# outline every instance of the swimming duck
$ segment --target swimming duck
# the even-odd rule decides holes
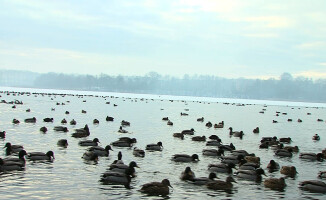
[[[149,195],[160,196],[167,196],[169,193],[169,187],[173,188],[172,187],[168,179],[163,179],[162,182],[153,182],[145,184],[144,184],[140,190],[140,192],[145,193]]]
[[[130,165],[121,164],[117,163],[115,164],[111,164],[109,170],[118,172],[123,173],[124,173],[126,169],[129,169],[131,173],[130,173],[132,177],[135,177],[135,169],[134,169],[135,167],[139,168],[139,167],[135,161],[132,161],[128,164]]]
[[[274,172],[279,170],[280,168],[279,164],[273,160],[270,160],[269,165],[268,163],[267,167],[269,170],[269,172]]]
[[[208,141],[206,142],[206,146],[221,146],[221,142],[219,141],[213,140]]]
[[[300,119],[298,119],[297,122],[301,123],[303,121]]]
[[[234,145],[233,144],[233,143],[228,144],[230,145],[220,145],[219,148],[224,150],[227,151],[234,151],[236,149]]]
[[[68,128],[63,126],[55,126],[54,129],[55,131],[64,132],[68,132]]]
[[[65,111],[65,115],[66,113],[67,115],[71,113],[69,111]],[[63,105],[64,105],[64,104],[63,103]]]
[[[107,116],[106,119],[106,121],[114,121],[114,118],[112,117]]]
[[[44,118],[43,121],[46,122],[53,122],[53,118]]]
[[[255,127],[257,128],[253,129],[253,133],[259,133],[259,127]]]
[[[280,173],[290,177],[293,178],[296,176],[297,172],[295,167],[293,166],[282,166],[281,171],[280,169]]]
[[[87,151],[83,154],[82,158],[89,161],[93,161],[97,162],[98,160],[98,156],[99,158],[98,154],[94,153],[96,152],[91,151]]]
[[[67,123],[66,119],[65,119],[61,120],[62,125],[63,124],[66,124]]]
[[[231,174],[232,172],[232,168],[235,168],[235,165],[232,163],[228,164],[222,163],[218,164],[209,164],[208,166],[208,170],[213,172],[222,173],[226,173]]]
[[[44,126],[40,128],[40,131],[44,133],[46,133],[48,129]]]
[[[93,122],[93,124],[99,124],[99,120],[98,119],[94,119]]]
[[[73,118],[70,122],[70,125],[76,125],[77,123]]]
[[[239,170],[255,170],[259,168],[260,166],[260,165],[256,163],[248,162],[245,160],[241,160],[239,164],[240,165]]]
[[[113,171],[109,171],[103,174],[102,175],[100,181],[104,184],[114,184],[123,185],[126,187],[124,188],[130,189],[131,175],[131,171],[128,169],[126,169],[124,173]]]
[[[243,131],[233,131],[233,128],[231,127],[229,127],[230,133],[229,131],[229,135],[231,135],[235,137],[242,137],[244,135]]]
[[[53,161],[54,158],[55,160],[53,151],[48,151],[47,153],[39,152],[34,152],[28,153],[27,158],[33,161],[40,160],[44,160]]]
[[[191,169],[190,167],[186,167],[184,171],[182,173],[181,172],[180,179],[184,181],[187,180],[193,180],[195,178],[195,174]]]
[[[209,121],[208,121],[205,126],[209,128],[212,127],[212,123]]]
[[[19,120],[15,119],[13,119],[12,123],[15,124],[19,124],[21,122]]]
[[[291,146],[286,146],[283,148],[289,151],[290,148],[292,151],[293,152],[299,152],[299,150],[298,146],[293,146],[295,147]]]
[[[145,151],[141,149],[138,149],[136,146],[133,150],[133,155],[137,157],[145,157]]]
[[[191,180],[190,179],[190,183],[192,183],[196,185],[205,185],[212,181],[214,181],[215,178],[217,178],[216,174],[212,172],[211,172],[208,177],[203,177],[195,178]]]
[[[313,140],[319,141],[320,140],[320,136],[317,134],[316,134],[312,137],[312,141]]]
[[[14,157],[10,157],[3,159],[5,163],[8,162],[17,162],[23,164],[21,165],[25,165],[26,162],[25,157],[27,154],[28,153],[24,150],[21,150],[18,155],[18,158]]]
[[[261,142],[260,140],[261,143],[266,142],[276,142],[277,141],[277,137],[275,136],[273,137],[262,137]]]
[[[192,162],[199,161],[199,158],[197,154],[193,154],[192,156],[185,154],[176,154],[172,156],[172,160],[176,162]]]
[[[0,159],[0,172],[10,171],[19,170],[23,170],[24,168],[24,164],[22,164],[19,162],[7,161],[6,163],[1,157]]]
[[[146,150],[158,151],[162,151],[163,145],[162,147],[162,142],[158,142],[157,144],[150,144],[146,145]]]
[[[223,155],[224,157],[224,150],[222,149],[217,149],[219,150],[213,149],[203,149],[202,152],[203,155],[208,156],[219,156]]]
[[[123,120],[121,122],[122,127],[123,126],[130,126],[130,122]]]
[[[81,146],[98,146],[99,140],[98,138],[95,138],[92,140],[79,141],[78,145],[79,144]]]
[[[198,123],[199,122],[203,122],[204,121],[204,117],[200,117],[202,118],[197,118]]]
[[[195,130],[193,128],[189,130],[183,130],[181,133],[185,135],[194,135]]]
[[[168,119],[167,125],[173,126],[173,122],[169,120]]]
[[[90,135],[90,132],[87,124],[83,127],[85,128],[75,129],[75,131],[72,135],[72,137],[79,138],[86,137]]]
[[[273,190],[284,190],[284,189],[286,186],[285,180],[282,176],[281,178],[277,179],[279,178],[273,178],[265,179],[264,182],[264,186]]]
[[[58,139],[57,145],[62,147],[67,148],[68,144],[67,140],[65,139],[60,139],[59,141]]]
[[[192,136],[192,141],[206,141],[206,137],[204,136],[194,136],[193,138]]]
[[[224,121],[220,122],[218,124],[214,124],[214,128],[224,128]]]
[[[317,161],[315,160],[319,161],[323,161],[323,154],[321,153],[316,154],[314,153],[300,153],[299,158],[308,160],[313,161]]]
[[[207,187],[208,189],[219,190],[228,190],[232,189],[233,185],[232,182],[237,182],[232,178],[234,177],[228,176],[226,179],[226,181],[216,180],[212,181],[207,183]]]
[[[235,165],[238,164],[239,164],[240,160],[243,160],[244,158],[244,156],[243,155],[239,155],[237,156],[225,156],[221,157],[222,159],[222,161],[220,162],[227,164],[231,164],[231,163]]]
[[[208,139],[215,140],[221,142],[221,139],[216,135],[212,135],[208,137],[210,138]]]
[[[250,154],[245,150],[233,150],[231,151],[232,155],[236,156],[241,155],[245,157],[245,156],[249,156]]]
[[[98,155],[99,156],[105,156],[105,157],[109,156],[109,150],[112,150],[113,151],[110,145],[107,145],[105,148],[97,146],[93,146],[87,149],[87,151],[93,152],[94,153]]]
[[[281,138],[280,137],[279,142],[286,143],[291,143],[291,141],[292,141],[290,137],[286,138]]]
[[[287,150],[283,149],[278,149],[275,153],[275,155],[282,157],[292,157],[292,154],[291,149]]]
[[[266,177],[264,170],[260,168],[259,168],[255,170],[238,170],[236,173],[238,178],[240,178],[253,181],[260,182],[262,180],[262,176],[260,175],[265,175]]]
[[[326,171],[321,171],[318,173],[318,177],[321,178],[326,178]]]
[[[181,112],[180,115],[183,116],[188,116],[188,114],[186,113]]]
[[[1,131],[0,134],[0,138],[5,138],[6,132],[7,131]]]
[[[168,121],[170,119],[167,117],[163,117],[162,120],[164,121]]]
[[[254,163],[258,165],[260,165],[260,157],[252,156],[247,155],[246,157],[245,155],[245,160],[249,163]]]
[[[28,118],[23,121],[26,123],[36,123],[36,118],[34,117],[32,118]]]
[[[309,181],[304,181],[299,184],[301,189],[303,190],[307,190],[311,192],[320,193],[326,193],[326,184],[324,182],[315,180],[307,180]]]
[[[9,155],[13,153],[18,153],[22,150],[24,150],[22,145],[11,145],[11,143],[9,142],[5,144],[4,148],[6,148],[6,154]]]
[[[122,127],[121,125],[118,131],[120,133],[128,133],[128,131],[122,128]]]
[[[184,139],[184,134],[180,133],[175,133],[174,132],[173,137],[181,138],[179,139]]]
[[[111,145],[118,147],[131,147],[135,142],[136,144],[136,140],[134,137],[133,139],[126,137],[122,137],[124,138],[121,138],[118,140],[111,143]]]

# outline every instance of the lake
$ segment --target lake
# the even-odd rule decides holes
[[[133,199],[150,198],[157,199],[157,197],[148,197],[138,191],[143,184],[168,178],[172,186],[169,197],[173,199],[289,199],[321,199],[326,198],[325,194],[316,194],[300,190],[298,186],[302,180],[318,180],[317,175],[319,171],[326,171],[326,162],[313,162],[299,159],[299,153],[294,153],[292,158],[285,158],[275,157],[273,149],[259,149],[260,141],[263,136],[292,137],[291,146],[299,146],[301,152],[312,152],[317,153],[326,148],[326,122],[317,122],[317,118],[326,120],[326,104],[318,103],[289,102],[236,99],[222,99],[199,97],[182,97],[161,95],[133,94],[81,91],[74,91],[0,87],[0,91],[39,92],[48,93],[44,95],[36,94],[26,95],[0,93],[0,99],[8,102],[18,100],[24,103],[13,108],[11,104],[0,103],[0,131],[6,131],[6,139],[0,139],[0,146],[4,146],[7,142],[23,145],[26,152],[46,152],[50,150],[54,152],[55,158],[54,162],[33,162],[27,160],[25,170],[0,173],[0,191],[3,199],[111,199],[129,198]],[[231,192],[209,190],[204,186],[198,186],[179,180],[180,173],[189,165],[198,177],[207,177],[209,173],[208,168],[209,164],[222,162],[216,157],[206,157],[202,155],[202,150],[208,148],[205,142],[196,142],[191,140],[191,136],[185,136],[184,140],[171,136],[175,133],[189,128],[194,128],[196,136],[209,136],[214,134],[219,136],[225,144],[233,143],[237,150],[243,149],[261,158],[261,167],[265,170],[267,177],[283,177],[279,172],[269,173],[265,168],[272,158],[282,166],[287,165],[295,165],[299,174],[295,179],[286,178],[287,188],[283,191],[276,191],[265,188],[263,183],[259,183],[241,180],[234,176],[236,181]],[[77,145],[80,140],[98,138],[103,148],[123,135],[137,139],[136,147],[145,149],[146,144],[162,142],[164,149],[159,152],[147,152],[144,158],[136,157],[132,155],[132,148],[124,148],[112,147],[109,157],[101,157],[97,163],[85,161],[81,157],[87,148]],[[115,160],[119,151],[122,152],[124,164],[134,161],[140,166],[136,170],[137,177],[133,178],[131,182],[132,189],[126,189],[122,186],[116,185],[104,185],[99,182],[101,175],[108,170],[110,164]],[[198,153],[200,161],[195,163],[178,163],[171,161],[172,155],[181,153],[192,155]],[[75,129],[84,127],[87,123],[91,134],[86,138],[74,138],[70,136]],[[53,131],[54,126],[60,126],[64,117],[69,122],[65,125],[70,131],[65,133]],[[242,139],[229,136],[229,126],[236,130],[242,130],[245,134]],[[220,129],[208,128],[204,125],[209,121],[214,124],[224,120],[225,126]],[[131,125],[125,128],[129,133],[118,133],[121,120],[129,121]],[[69,144],[67,148],[58,147],[56,142],[60,139],[67,139]],[[24,123],[24,119],[36,116],[37,123]],[[173,126],[168,126],[166,121],[162,121],[162,117],[168,117],[173,122]],[[321,141],[312,141],[313,134],[320,134]],[[55,118],[53,123],[42,122],[45,117]],[[106,116],[114,116],[114,122],[105,121]],[[255,135],[252,131],[255,127],[260,127],[260,133]],[[49,130],[44,134],[39,129],[45,125]],[[18,119],[22,123],[15,125],[11,123],[14,118]],[[218,173],[217,178],[224,180],[227,175]],[[0,158],[6,157],[5,150],[0,150]],[[73,118],[77,121],[76,125],[68,124]],[[199,117],[204,117],[204,122],[196,122]],[[93,119],[98,119],[100,124],[93,124]],[[187,113],[189,116],[180,116],[181,112]],[[279,123],[271,123],[275,119]],[[293,122],[287,122],[290,117]],[[32,111],[26,113],[27,108]],[[88,113],[81,113],[82,109]],[[57,94],[70,94],[65,96]],[[302,123],[296,121],[300,118]],[[64,113],[69,110],[69,114]],[[276,116],[277,111],[280,115]]]

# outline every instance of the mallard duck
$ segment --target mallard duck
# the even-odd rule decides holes
[[[168,179],[163,179],[162,182],[153,182],[142,185],[142,189],[141,187],[140,192],[145,193],[149,195],[160,196],[167,196],[169,193],[169,187],[173,188],[172,187]]]
[[[19,120],[15,119],[13,119],[12,123],[15,124],[19,124],[21,122]]]
[[[194,136],[193,138],[192,136],[192,141],[206,141],[206,137],[204,136]]]
[[[63,124],[66,124],[67,123],[66,119],[65,119],[61,120],[62,125]]]
[[[23,164],[19,162],[7,161],[6,163],[1,157],[0,159],[0,172],[10,171],[19,170],[23,170],[24,168],[24,164]]]
[[[241,137],[239,138],[243,137],[244,134],[243,131],[233,131],[233,129],[234,128],[230,127],[229,128],[230,132],[229,130],[229,135],[231,135],[235,137]]]
[[[292,152],[299,152],[299,150],[298,146],[293,146],[295,147],[291,146],[285,146],[284,149],[289,151],[290,148]]]
[[[68,143],[67,139],[60,139],[59,141],[58,139],[57,145],[61,147],[67,148],[68,144]]]
[[[163,145],[162,147],[162,142],[158,142],[157,144],[150,144],[146,145],[146,150],[157,151],[162,151]]]
[[[32,118],[28,118],[23,121],[26,123],[36,123],[36,118],[34,117]]]
[[[220,122],[218,124],[214,124],[214,128],[224,128],[224,121]]]
[[[270,160],[269,164],[267,165],[267,169],[268,168],[270,172],[278,171],[280,168],[279,164],[273,160]]]
[[[121,133],[127,133],[129,132],[121,127],[123,126],[120,126],[118,132]]]
[[[122,139],[121,138],[118,140],[111,143],[112,146],[121,147],[131,147],[136,141],[136,140],[134,137],[133,139],[125,137],[126,138]]]
[[[187,135],[194,135],[195,130],[193,128],[189,130],[184,130],[180,133]]]
[[[221,139],[216,135],[212,135],[208,137],[210,138],[208,139],[215,140],[221,142]]]
[[[224,150],[227,151],[234,151],[236,149],[234,145],[232,144],[234,143],[230,143],[229,145],[224,144],[226,145],[219,145],[219,148]]]
[[[112,150],[113,151],[110,145],[107,145],[105,148],[97,146],[93,146],[87,149],[87,151],[93,152],[94,153],[98,155],[99,156],[103,156],[105,157],[109,156],[109,150]]]
[[[93,124],[99,124],[99,120],[98,119],[94,119],[93,122]]]
[[[245,160],[249,163],[254,163],[258,165],[260,165],[260,157],[252,156],[247,155],[246,157],[245,155]]]
[[[257,128],[253,129],[253,133],[259,133],[260,131],[259,132],[259,127],[255,127]]]
[[[224,157],[224,150],[222,149],[217,149],[219,150],[213,149],[203,149],[202,152],[203,155],[208,156],[221,156],[223,155]]]
[[[167,117],[163,117],[162,120],[164,121],[168,121],[170,119]]]
[[[240,165],[239,170],[255,170],[259,168],[260,166],[260,165],[256,163],[248,162],[245,161],[244,163],[240,162]]]
[[[184,134],[182,133],[175,133],[174,132],[173,137],[175,137],[179,138],[184,139]]]
[[[137,157],[145,157],[145,151],[141,149],[139,149],[136,147],[134,147],[133,151],[133,155]]]
[[[90,135],[90,132],[87,124],[83,127],[85,128],[75,129],[75,131],[72,135],[72,137],[79,138],[86,137]]]
[[[231,163],[235,165],[239,163],[241,159],[242,161],[244,158],[244,156],[243,155],[239,155],[237,156],[224,156],[220,157],[222,158],[222,161],[220,162],[227,164],[231,164]]]
[[[264,180],[264,186],[271,189],[276,190],[284,190],[285,186],[286,188],[285,179],[283,177],[281,178],[271,178]]]
[[[54,119],[52,118],[44,118],[43,121],[46,122],[53,122]]]
[[[206,142],[206,146],[221,146],[221,142],[219,141],[214,140],[210,140]]]
[[[78,145],[79,144],[81,146],[98,146],[99,140],[98,138],[95,138],[92,140],[79,141]]]
[[[208,166],[208,170],[213,172],[222,173],[226,173],[231,174],[232,172],[232,168],[235,168],[235,165],[232,163],[228,164],[222,163],[218,164],[209,164]]]
[[[5,138],[6,132],[7,131],[1,131],[0,134],[0,138]]]
[[[46,133],[48,129],[44,126],[40,128],[40,131],[44,133]]]
[[[18,159],[17,157],[10,157],[3,159],[5,163],[8,162],[17,162],[23,164],[21,165],[25,165],[26,162],[25,157],[27,154],[28,153],[24,150],[21,150],[18,155]]]
[[[68,128],[63,126],[55,126],[54,129],[55,131],[64,132],[68,132]]]
[[[208,121],[205,126],[209,128],[213,126],[213,124],[209,121]]]
[[[96,152],[91,151],[87,151],[83,154],[82,158],[89,161],[93,161],[97,162],[98,160],[98,156],[99,158],[98,154],[94,153]]]
[[[195,178],[191,180],[190,179],[190,183],[192,183],[196,185],[205,185],[212,181],[214,181],[215,178],[217,178],[216,174],[212,172],[211,172],[208,177],[203,177]]]
[[[6,147],[6,154],[9,155],[13,153],[18,153],[22,150],[24,150],[22,145],[13,145],[9,142],[7,142],[4,147],[5,149]]]
[[[202,118],[197,118],[198,123],[199,122],[203,122],[204,121],[204,117],[200,117]]]
[[[190,167],[186,167],[184,171],[182,173],[181,172],[180,179],[184,181],[187,180],[193,180],[195,178],[195,174],[191,169]]]
[[[314,153],[300,153],[299,158],[308,160],[313,161],[317,161],[315,160],[319,161],[323,161],[323,154],[321,153],[316,154]]]
[[[107,116],[106,119],[106,121],[114,121],[114,118],[112,117]]]
[[[114,184],[123,185],[126,187],[124,188],[130,189],[131,175],[132,172],[128,169],[126,169],[123,173],[114,171],[109,171],[103,174],[102,175],[100,181],[104,184]]]
[[[129,169],[131,173],[131,176],[134,177],[135,177],[135,169],[134,169],[135,167],[139,168],[139,167],[135,161],[132,161],[128,164],[130,165],[121,164],[117,163],[115,164],[111,164],[109,170],[118,172],[123,173],[124,173],[126,169]]]
[[[226,181],[217,180],[211,181],[207,183],[207,187],[208,189],[219,190],[228,190],[232,189],[233,185],[232,182],[237,182],[232,178],[234,177],[228,176],[226,179]]]
[[[238,178],[240,178],[248,180],[260,182],[262,180],[262,176],[260,175],[265,175],[266,177],[264,170],[260,168],[259,168],[255,170],[238,170],[236,173]]]
[[[292,157],[292,154],[291,149],[287,150],[283,149],[278,149],[275,153],[275,155],[282,157]]]
[[[317,134],[315,134],[312,138],[312,140],[319,141],[320,140],[320,136]]]
[[[70,125],[76,125],[77,123],[73,118],[70,122]]]
[[[326,171],[321,171],[318,173],[318,177],[321,178],[326,178]]]
[[[288,138],[279,138],[279,142],[286,143],[291,143],[291,141],[292,141],[290,137],[286,137]]]
[[[298,172],[296,171],[296,167],[292,166],[282,166],[281,171],[280,169],[280,173],[290,177],[293,178],[295,177]]]
[[[245,157],[245,156],[249,156],[250,154],[245,150],[233,150],[232,149],[231,154],[235,156],[241,155]]]
[[[315,180],[307,180],[309,181],[304,181],[299,184],[301,189],[311,191],[309,192],[322,193],[326,193],[326,184],[324,182]]]
[[[173,122],[169,120],[168,119],[167,125],[172,126],[173,126]]]
[[[194,162],[199,161],[199,158],[197,154],[193,154],[192,156],[185,154],[176,154],[172,156],[172,161],[179,162]]]
[[[39,152],[34,152],[28,153],[27,158],[33,161],[40,160],[44,160],[53,161],[54,158],[55,160],[53,151],[48,151],[47,153]]]
[[[130,126],[130,122],[123,120],[121,122],[122,127],[123,126]]]

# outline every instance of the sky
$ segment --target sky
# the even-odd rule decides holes
[[[294,77],[302,76],[315,79],[326,78],[326,0],[320,0],[206,0],[94,0],[90,1],[80,0],[0,0],[0,69],[26,70],[43,73],[51,72],[72,74],[111,75],[142,76],[153,71],[160,74],[181,77],[185,74],[192,75],[210,75],[228,78],[258,78],[262,79],[279,78],[282,73],[288,72]]]

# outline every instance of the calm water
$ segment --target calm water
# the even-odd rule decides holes
[[[304,180],[317,179],[318,172],[326,169],[326,162],[308,162],[299,159],[297,153],[291,158],[279,158],[274,156],[274,151],[270,149],[258,149],[261,138],[265,136],[292,137],[291,146],[299,146],[301,152],[319,152],[326,148],[326,122],[317,122],[318,118],[326,120],[326,105],[302,103],[203,98],[107,93],[9,88],[0,88],[0,91],[6,90],[59,93],[90,94],[99,96],[79,96],[42,95],[11,95],[1,94],[1,100],[11,101],[16,99],[24,102],[15,109],[9,104],[0,103],[0,130],[7,132],[6,138],[0,141],[0,146],[4,146],[6,142],[23,145],[27,152],[39,151],[46,152],[50,150],[54,151],[55,159],[53,163],[44,163],[27,161],[25,170],[16,172],[0,174],[0,186],[1,198],[6,199],[113,199],[128,198],[133,199],[150,198],[157,199],[157,197],[147,197],[138,191],[142,184],[153,181],[160,181],[165,178],[169,179],[173,188],[169,197],[173,199],[274,199],[284,198],[289,199],[326,199],[325,195],[306,192],[301,191],[298,187],[299,182]],[[244,149],[261,157],[262,168],[266,169],[268,162],[272,159],[276,160],[280,165],[295,165],[299,173],[296,179],[286,178],[286,191],[280,192],[266,189],[262,183],[256,183],[248,181],[237,180],[231,193],[209,190],[202,186],[196,186],[180,180],[179,175],[189,165],[195,173],[197,177],[208,176],[209,172],[207,168],[208,164],[221,162],[218,158],[202,157],[202,149],[206,149],[205,142],[191,142],[191,136],[186,136],[184,140],[172,137],[172,133],[194,128],[197,136],[217,134],[225,144],[233,143],[237,149]],[[146,152],[145,158],[133,157],[132,149],[113,147],[114,151],[107,158],[101,157],[98,163],[86,162],[81,158],[87,147],[78,147],[78,141],[83,140],[70,137],[75,128],[82,128],[85,124],[89,125],[91,134],[87,139],[99,138],[103,147],[123,136],[138,138],[135,146],[145,150],[146,144],[162,141],[164,148],[162,152]],[[132,190],[127,190],[122,186],[102,185],[99,181],[101,175],[116,158],[119,151],[123,152],[123,162],[136,161],[140,167],[136,169],[137,177],[132,180]],[[172,155],[177,153],[198,154],[200,159],[199,163],[175,163],[170,160]],[[60,125],[62,118],[66,118],[68,122],[74,118],[78,123],[74,126],[67,124],[69,133],[54,132],[52,127]],[[238,138],[229,138],[228,127],[233,127],[234,130],[243,130],[245,134],[242,140]],[[123,134],[117,132],[122,120],[131,121],[131,126],[125,128],[131,133]],[[225,124],[224,129],[217,129],[204,127],[206,122],[218,123],[223,120]],[[69,146],[65,149],[57,147],[56,143],[60,139],[68,139]],[[37,123],[33,124],[24,123],[24,118],[37,117]],[[251,103],[251,105],[241,106],[222,103],[229,102]],[[175,125],[169,127],[165,121],[160,120],[164,117],[168,117]],[[282,177],[279,172],[270,173],[266,171],[267,177]],[[312,141],[312,136],[317,133],[321,136],[321,140],[317,142]],[[44,117],[54,117],[54,123],[43,122]],[[48,131],[45,135],[38,130],[43,126],[47,126]],[[105,122],[106,115],[114,117],[114,122]],[[258,125],[261,133],[253,135],[252,131]],[[12,124],[12,118],[18,119],[22,122],[18,125]],[[287,115],[275,116],[276,111],[286,112]],[[204,124],[195,120],[200,117],[206,118]],[[91,123],[95,118],[101,122],[97,125]],[[0,150],[0,157],[5,157],[5,150]],[[217,176],[224,180],[227,175],[219,174]],[[180,116],[180,112],[186,112],[190,116]],[[262,109],[267,109],[263,115],[259,113]],[[298,118],[303,119],[302,123],[296,123]],[[294,122],[287,122],[287,118],[292,118]],[[87,111],[87,114],[81,114],[82,109]],[[57,102],[66,104],[57,106]],[[29,107],[32,112],[25,112]],[[273,124],[273,119],[280,123]],[[106,97],[101,96],[114,96],[114,98]],[[69,116],[64,112],[69,111]],[[113,104],[119,105],[114,108]],[[55,111],[50,110],[55,107]]]

